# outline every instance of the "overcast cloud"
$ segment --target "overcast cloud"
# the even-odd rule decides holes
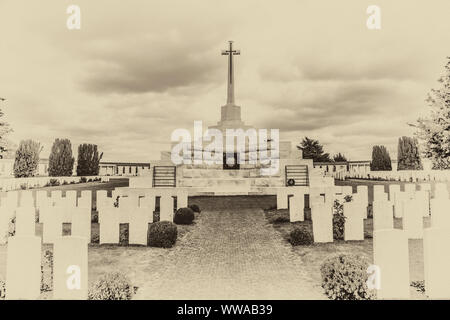
[[[44,143],[43,157],[48,156],[54,138],[70,138],[74,146],[86,142],[98,144],[106,160],[129,161],[146,161],[159,158],[160,151],[170,149],[170,133],[178,127],[192,130],[193,120],[203,120],[204,126],[216,124],[220,117],[220,106],[226,102],[226,58],[219,54],[234,39],[236,48],[241,50],[241,56],[236,58],[236,103],[242,107],[243,121],[257,127],[281,129],[281,138],[298,143],[304,135],[319,139],[330,153],[342,152],[354,160],[370,159],[372,144],[385,144],[394,155],[398,136],[413,134],[407,123],[428,111],[425,101],[427,92],[438,85],[437,80],[444,70],[445,58],[450,55],[449,20],[450,4],[449,0],[421,1],[303,1],[297,0],[275,1],[202,1],[192,0],[130,1],[44,0],[38,1],[0,0],[0,95],[8,99],[1,106],[14,130],[11,137],[17,144],[21,139],[32,138]],[[382,12],[382,30],[372,32],[366,28],[366,7],[372,4],[380,5]],[[66,9],[72,3],[81,7],[82,25],[80,31],[69,31],[66,27]]]

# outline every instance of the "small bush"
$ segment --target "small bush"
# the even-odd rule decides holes
[[[86,177],[81,177],[79,181],[79,183],[86,183],[87,181]]]
[[[194,212],[192,209],[188,208],[181,208],[177,210],[174,216],[174,223],[179,224],[185,225],[192,224],[193,221],[195,217]]]
[[[338,201],[340,200],[336,200],[334,201],[333,212],[333,238],[336,240],[343,240],[344,238],[344,233],[345,221],[346,217],[344,215],[343,208],[343,204]],[[346,197],[343,201],[348,202]],[[351,202],[351,197],[350,200]]]
[[[342,254],[327,259],[323,262],[320,269],[322,278],[322,286],[325,290],[325,294],[332,300],[369,300],[375,298],[375,293],[373,290],[369,290],[366,283],[368,278],[367,270],[369,263],[364,257],[351,254]]]
[[[189,206],[188,206],[192,211],[196,213],[200,213],[201,211],[198,205],[194,204],[193,204]]]
[[[26,190],[27,189],[27,185],[28,184],[24,183],[20,185],[20,187],[22,190]]]
[[[49,185],[52,186],[59,186],[60,184],[60,182],[56,179],[50,179],[49,181]]]
[[[1,300],[5,299],[6,289],[5,281],[1,278],[0,279],[0,300]]]
[[[167,221],[156,222],[151,224],[149,228],[148,237],[148,245],[154,247],[170,248],[175,244],[177,237],[177,228],[175,224],[171,222]]]
[[[306,229],[302,228],[296,228],[290,232],[289,242],[294,246],[301,245],[309,245],[313,243],[313,237],[310,231]]]
[[[133,288],[128,278],[124,275],[120,273],[116,272],[111,272],[113,273],[108,273],[100,277],[89,289],[88,298],[91,300],[130,300],[132,296],[133,292]]]

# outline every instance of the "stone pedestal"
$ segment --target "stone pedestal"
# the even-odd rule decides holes
[[[160,221],[168,221],[173,222],[173,214],[174,216],[173,209],[174,211],[173,204],[173,198],[168,192],[167,194],[163,194],[160,199]]]

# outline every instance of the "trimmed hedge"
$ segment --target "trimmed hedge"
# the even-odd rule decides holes
[[[181,208],[177,210],[174,216],[174,223],[179,224],[185,225],[192,224],[193,220],[195,219],[195,215],[193,210],[189,208]]]
[[[290,232],[289,242],[294,246],[301,245],[311,245],[313,242],[313,236],[309,230],[302,228],[296,228]]]
[[[351,254],[342,254],[340,255],[331,257],[325,260],[321,266],[322,286],[325,290],[325,294],[332,300],[370,300],[375,298],[375,294],[374,290],[369,290],[366,283],[368,279],[367,269],[370,263],[362,256]]]
[[[133,292],[133,288],[128,278],[124,274],[117,272],[114,272],[105,274],[98,279],[89,289],[88,298],[91,300],[130,300],[132,296]]]
[[[148,235],[148,245],[154,247],[168,248],[172,247],[175,243],[177,239],[177,227],[174,223],[167,221],[161,221],[150,224]]]

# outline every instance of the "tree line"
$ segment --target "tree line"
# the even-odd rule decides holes
[[[40,153],[42,150],[40,143],[30,139],[21,141],[15,153],[14,169],[14,175],[16,178],[27,177],[32,177],[37,174],[40,157]],[[75,158],[73,158],[71,141],[68,139],[56,139],[53,144],[49,158],[48,175],[53,177],[72,176],[74,166]],[[99,163],[104,153],[99,153],[97,145],[84,143],[78,146],[78,154],[76,170],[77,176],[91,176],[98,175],[99,171]]]

